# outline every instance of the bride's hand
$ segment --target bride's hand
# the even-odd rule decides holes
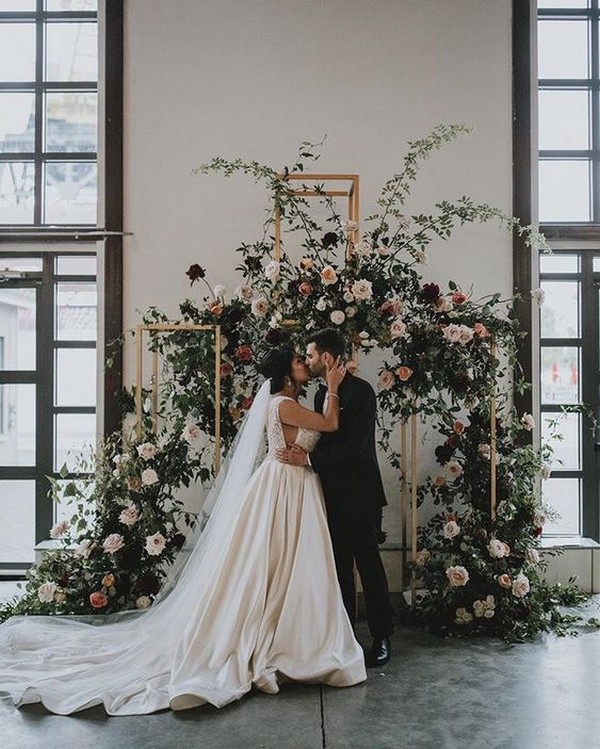
[[[325,380],[328,388],[331,392],[336,393],[340,384],[344,378],[347,370],[345,365],[342,362],[340,357],[339,357],[330,364],[326,366]]]

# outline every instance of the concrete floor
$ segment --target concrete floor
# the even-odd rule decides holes
[[[578,637],[544,637],[533,643],[511,646],[488,640],[465,641],[445,640],[401,625],[393,638],[394,658],[383,670],[370,670],[367,683],[348,689],[288,686],[275,696],[254,692],[222,710],[204,707],[181,713],[166,712],[140,717],[110,718],[98,707],[70,717],[54,716],[38,705],[17,709],[0,701],[0,748],[5,749],[36,749],[44,747],[110,749],[121,747],[128,749],[332,749],[480,749],[600,749],[600,631],[584,632]],[[364,645],[370,641],[364,624],[357,633]],[[597,599],[586,614],[599,616],[600,606]]]

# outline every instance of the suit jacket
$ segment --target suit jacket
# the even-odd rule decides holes
[[[310,457],[311,463],[321,480],[328,511],[349,511],[366,512],[371,516],[380,512],[381,507],[387,504],[376,453],[375,429],[377,408],[375,392],[369,383],[347,372],[338,390],[340,404],[339,430],[331,433],[323,433]],[[315,397],[315,410],[322,414],[326,388],[320,387]]]

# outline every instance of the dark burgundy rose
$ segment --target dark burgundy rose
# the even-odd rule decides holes
[[[437,461],[442,465],[443,465],[449,461],[453,455],[454,449],[447,444],[437,446],[435,449],[435,456]]]
[[[322,245],[324,249],[337,246],[339,240],[339,236],[334,232],[327,232],[322,239]]]
[[[297,278],[293,279],[288,282],[288,293],[289,293],[293,294],[297,292],[301,283],[301,279]]]
[[[452,435],[447,439],[446,444],[450,447],[454,449],[458,446],[459,442],[459,439],[457,435]]]
[[[474,534],[474,538],[478,541],[484,542],[487,540],[488,534],[485,528],[480,528],[476,530]]]
[[[262,263],[260,258],[256,256],[249,256],[245,258],[244,262],[247,268],[251,271],[259,271],[262,267]]]
[[[171,542],[174,547],[179,550],[182,548],[186,540],[185,534],[179,533],[174,535]]]
[[[157,576],[151,572],[146,572],[139,580],[136,587],[141,595],[155,595],[158,591],[160,587],[160,583]],[[182,536],[183,540],[181,546],[185,541],[185,536]],[[173,543],[174,543],[176,537],[173,537]]]
[[[198,264],[192,264],[186,273],[190,279],[192,285],[196,280],[205,278],[206,273],[204,269]]]
[[[435,302],[439,298],[440,294],[440,289],[438,285],[434,283],[428,283],[423,286],[421,294],[424,301],[429,302]]]
[[[279,344],[283,341],[285,337],[283,332],[278,328],[271,328],[267,333],[265,337],[265,341],[270,345],[274,346]]]
[[[471,384],[471,380],[467,373],[460,373],[453,378],[452,382],[454,389],[458,392],[465,392]]]

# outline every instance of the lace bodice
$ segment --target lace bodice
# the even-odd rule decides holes
[[[269,456],[274,456],[276,450],[286,448],[286,443],[282,425],[279,416],[279,403],[287,396],[277,396],[272,399],[269,408],[267,427],[268,449]],[[315,447],[321,434],[314,430],[299,427],[294,443],[299,446],[307,452],[311,452]]]

